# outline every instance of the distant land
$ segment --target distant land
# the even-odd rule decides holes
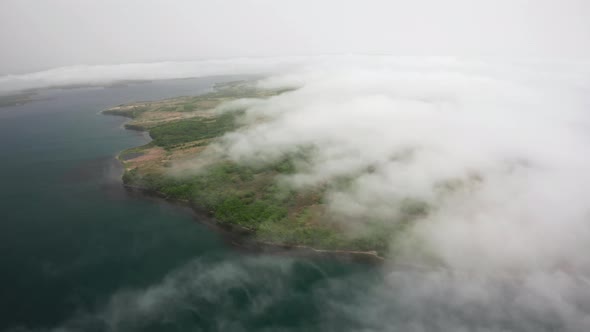
[[[105,87],[119,87],[134,84],[140,84],[149,83],[152,81],[146,80],[119,80],[106,85],[99,83],[94,84],[90,83],[80,84],[73,84],[49,86],[44,88],[23,90],[16,93],[0,94],[0,108],[3,107],[16,106],[43,99],[40,95],[40,91],[55,89],[62,89],[67,90],[71,89]]]
[[[7,95],[0,95],[0,107],[4,107],[21,105],[32,101],[36,99],[35,98],[36,92],[22,92],[22,93]]]

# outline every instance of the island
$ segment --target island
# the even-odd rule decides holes
[[[128,188],[159,195],[167,199],[190,205],[194,210],[212,220],[214,224],[233,235],[231,240],[234,245],[246,248],[270,248],[274,251],[289,251],[311,255],[343,257],[362,261],[379,262],[391,252],[390,244],[393,233],[400,232],[399,225],[394,229],[375,226],[373,230],[356,236],[342,230],[340,224],[333,221],[327,213],[323,195],[330,186],[337,186],[343,183],[329,183],[310,189],[295,189],[280,185],[276,180],[278,176],[295,172],[294,159],[302,156],[286,155],[278,162],[268,165],[244,165],[225,159],[215,159],[200,168],[200,172],[192,172],[188,166],[184,171],[178,165],[189,165],[202,154],[225,134],[239,129],[242,124],[239,119],[244,110],[221,112],[217,108],[224,103],[244,98],[267,98],[289,91],[261,89],[252,81],[237,81],[215,85],[211,92],[194,96],[185,96],[157,101],[139,102],[118,106],[105,110],[104,114],[118,115],[130,118],[125,127],[132,130],[147,131],[152,139],[149,144],[124,150],[117,157],[124,166],[123,183]],[[408,214],[422,213],[423,207],[408,203]]]

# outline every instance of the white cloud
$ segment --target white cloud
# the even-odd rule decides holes
[[[257,102],[248,101],[246,119],[252,120],[245,129],[225,136],[219,148],[238,162],[270,162],[302,146],[314,146],[313,158],[286,180],[295,186],[317,185],[344,175],[354,178],[351,188],[328,192],[327,201],[331,212],[354,232],[362,230],[364,219],[376,218],[386,223],[397,223],[401,203],[407,197],[427,201],[432,207],[428,216],[414,221],[405,236],[392,239],[399,252],[383,270],[384,276],[377,279],[331,280],[327,289],[316,289],[323,313],[322,328],[329,330],[343,320],[351,330],[382,331],[587,331],[590,327],[590,261],[586,254],[590,237],[589,170],[590,122],[590,79],[588,64],[466,62],[446,58],[415,59],[350,57],[309,65],[306,69],[269,78],[260,84],[265,87],[300,87],[295,91]],[[454,190],[443,190],[445,182],[454,186]],[[347,301],[342,301],[338,294],[347,294]]]
[[[590,187],[582,185],[589,181],[590,155],[586,152],[590,143],[588,106],[589,68],[587,64],[473,62],[444,58],[341,57],[329,60],[310,63],[303,69],[272,77],[260,83],[266,87],[300,86],[299,89],[259,102],[251,102],[245,118],[258,119],[245,129],[225,136],[221,146],[229,157],[239,161],[273,160],[302,146],[315,147],[312,159],[286,180],[295,185],[318,185],[344,175],[354,179],[350,188],[330,191],[326,194],[330,212],[354,230],[365,221],[376,218],[387,223],[398,223],[401,204],[407,199],[417,199],[428,203],[432,208],[428,216],[413,223],[407,251],[415,251],[415,243],[427,246],[430,252],[447,265],[455,268],[483,270],[511,269],[518,270],[567,268],[586,271],[590,268],[590,261],[581,254],[590,242]],[[440,190],[449,180],[457,184],[455,190]]]
[[[222,75],[272,74],[300,64],[308,58],[301,57],[287,57],[275,58],[267,57],[265,58],[239,58],[176,62],[134,63],[115,65],[85,65],[65,67],[25,74],[0,76],[0,95],[14,93],[22,90],[55,87],[85,85],[100,85],[129,80],[153,80],[187,78]]]

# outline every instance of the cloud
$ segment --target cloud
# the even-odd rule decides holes
[[[393,331],[400,330],[413,332],[432,331],[484,331],[488,332],[513,331],[587,331],[590,327],[588,280],[559,272],[549,273],[531,273],[521,277],[459,273],[451,270],[409,270],[404,268],[391,271],[382,281],[373,285],[369,290],[352,288],[345,282],[333,281],[330,292],[320,291],[327,300],[325,312],[328,319],[336,317],[347,321],[352,330],[375,331]],[[347,303],[336,301],[330,296],[339,292],[354,293],[354,300]]]
[[[306,58],[302,57],[261,57],[257,58],[238,58],[175,62],[134,63],[115,65],[81,65],[58,68],[32,73],[0,76],[0,95],[13,93],[23,90],[82,85],[101,85],[130,80],[153,80],[187,78],[222,75],[270,74],[279,72],[288,68],[302,63]]]
[[[225,135],[216,149],[237,162],[273,162],[306,146],[311,154],[298,164],[297,173],[277,179],[296,187],[319,186],[346,177],[351,185],[329,189],[325,197],[330,215],[353,233],[362,232],[368,221],[394,225],[405,222],[403,210],[407,200],[422,202],[428,206],[427,213],[411,220],[405,232],[392,238],[393,266],[384,270],[385,276],[370,292],[360,292],[352,303],[331,302],[333,309],[352,321],[359,330],[458,331],[587,331],[590,325],[590,295],[586,291],[590,275],[590,260],[585,253],[590,242],[589,174],[590,118],[588,114],[590,82],[588,63],[575,63],[471,61],[448,58],[349,57],[314,63],[260,82],[262,88],[294,87],[298,89],[264,100],[243,102],[240,106],[246,107],[245,128]],[[399,262],[423,268],[416,271],[398,266]],[[339,315],[327,309],[329,320]]]
[[[472,274],[443,269],[416,269],[394,266],[379,268],[350,269],[340,272],[323,263],[280,257],[249,256],[218,261],[200,258],[172,272],[161,281],[144,288],[122,290],[114,294],[106,305],[95,312],[77,315],[52,332],[103,331],[185,330],[203,331],[214,330],[249,331],[392,331],[399,330],[412,332],[433,331],[519,331],[528,332],[563,331],[587,331],[590,326],[590,290],[588,279],[557,271],[550,273],[532,273],[521,276]]]
[[[356,228],[368,219],[390,224],[399,222],[403,203],[410,199],[426,203],[430,208],[428,216],[412,223],[408,251],[415,251],[411,242],[425,246],[447,266],[475,269],[498,269],[555,268],[566,265],[587,270],[589,261],[577,253],[584,250],[590,238],[590,211],[586,197],[590,197],[590,188],[579,184],[589,181],[590,158],[586,152],[590,142],[587,92],[589,87],[588,64],[510,63],[459,60],[451,58],[431,58],[349,57],[310,65],[304,69],[270,78],[260,84],[266,87],[300,86],[297,90],[251,104],[247,110],[246,119],[255,119],[245,129],[225,135],[221,147],[228,157],[239,162],[273,161],[302,147],[313,147],[313,153],[293,176],[282,179],[296,186],[316,186],[344,177],[352,180],[350,186],[329,191],[326,196],[331,213],[344,223]]]
[[[105,305],[92,312],[79,313],[56,328],[40,331],[65,332],[90,331],[119,331],[174,330],[207,331],[213,330],[232,331],[251,331],[255,330],[290,331],[315,329],[319,313],[316,306],[320,299],[316,297],[314,289],[327,289],[326,274],[316,263],[284,257],[254,256],[239,257],[233,256],[219,260],[203,257],[195,260],[171,272],[162,280],[144,288],[126,289],[116,292]]]

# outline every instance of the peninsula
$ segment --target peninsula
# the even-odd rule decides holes
[[[102,112],[106,114],[124,116],[132,119],[124,126],[129,129],[149,132],[152,141],[146,145],[122,151],[118,156],[125,169],[122,178],[125,186],[159,194],[168,199],[187,203],[197,211],[206,213],[217,225],[234,234],[239,234],[239,241],[233,243],[238,246],[259,246],[281,250],[293,249],[300,252],[328,256],[341,256],[368,261],[381,261],[388,251],[393,230],[375,227],[373,231],[355,237],[342,230],[329,216],[323,201],[324,193],[331,184],[311,189],[299,190],[280,185],[276,180],[278,176],[295,173],[294,156],[287,155],[279,162],[266,166],[244,165],[225,159],[212,160],[198,172],[179,172],[175,165],[189,164],[205,152],[207,148],[225,134],[239,129],[242,124],[238,119],[244,111],[221,112],[216,108],[223,103],[243,98],[268,98],[286,91],[258,89],[253,82],[240,81],[215,85],[210,93],[194,96],[186,96],[156,101],[140,102],[116,106]]]

